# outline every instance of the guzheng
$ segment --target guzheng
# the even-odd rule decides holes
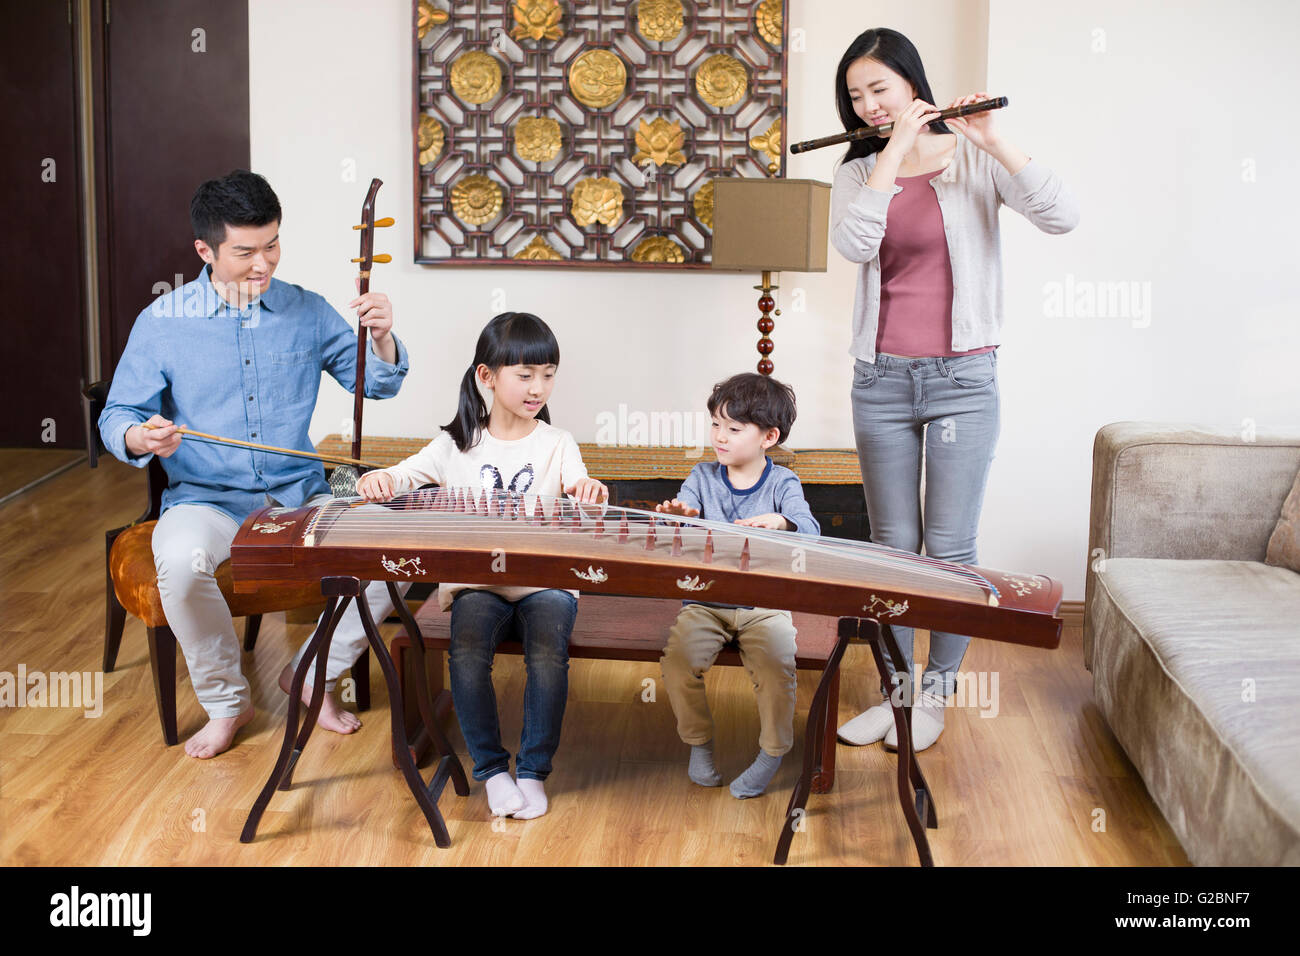
[[[314,508],[264,508],[245,520],[231,546],[231,568],[236,592],[333,576],[351,576],[360,580],[421,581],[549,587],[631,596],[676,597],[876,620],[1047,648],[1059,645],[1062,585],[1045,576],[950,563],[870,543],[776,531],[526,493],[438,488],[419,490],[378,505],[338,499]]]

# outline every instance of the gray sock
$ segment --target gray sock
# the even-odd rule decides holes
[[[721,786],[722,779],[716,768],[714,761],[712,740],[704,745],[692,745],[688,769],[688,776],[695,783],[702,786],[711,787]]]
[[[758,796],[763,793],[781,764],[782,756],[773,756],[760,749],[756,759],[730,786],[731,794],[739,799]]]

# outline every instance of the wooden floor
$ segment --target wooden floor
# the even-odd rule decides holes
[[[0,499],[18,490],[69,463],[85,456],[83,451],[46,448],[28,449],[5,448],[0,450]]]
[[[481,784],[462,799],[449,786],[440,803],[453,839],[452,849],[439,851],[389,755],[387,694],[375,667],[374,702],[359,733],[348,739],[318,731],[298,766],[293,791],[275,795],[255,845],[240,845],[238,831],[278,752],[286,704],[274,678],[310,629],[274,615],[265,620],[257,650],[244,658],[259,713],[232,751],[212,761],[196,761],[160,740],[143,626],[129,620],[117,669],[104,677],[104,715],[89,719],[74,709],[0,708],[0,864],[412,865],[509,864],[756,865],[768,863],[802,751],[798,743],[765,796],[746,801],[689,783],[666,695],[642,702],[643,679],[658,677],[656,665],[574,661],[562,744],[548,786],[552,811],[535,821],[490,820]],[[963,669],[999,673],[1000,714],[987,720],[974,708],[949,708],[945,733],[920,759],[936,800],[940,827],[928,833],[937,865],[1186,865],[1187,859],[1091,700],[1091,679],[1081,665],[1081,634],[1070,628],[1059,650],[1047,652],[976,640]],[[145,500],[144,474],[109,458],[98,470],[73,469],[0,509],[0,671],[97,671],[103,639],[103,531],[136,518]],[[835,790],[810,799],[805,829],[793,842],[790,865],[916,865],[915,853],[897,803],[893,758],[878,745],[839,749]],[[758,728],[752,694],[740,668],[716,668],[709,676],[720,768],[728,781],[753,758]],[[867,648],[854,646],[845,659],[841,718],[875,702],[873,666]],[[505,656],[495,669],[507,750],[517,743],[523,674],[520,660]],[[204,721],[181,662],[178,698],[182,739]],[[816,675],[800,672],[797,741]]]

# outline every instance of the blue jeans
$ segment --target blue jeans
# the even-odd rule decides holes
[[[986,482],[1000,428],[996,351],[957,357],[901,358],[879,354],[874,364],[856,359],[852,393],[853,421],[873,542],[920,554],[922,542],[930,557],[965,564],[976,564],[976,538]],[[956,675],[971,638],[933,630],[921,689],[947,695],[954,692]],[[893,627],[907,669],[909,689],[914,679],[912,627]],[[923,446],[926,471],[924,525],[919,501]],[[891,670],[896,666],[885,654]]]
[[[526,678],[521,744],[516,763],[517,777],[544,780],[551,771],[551,761],[559,742],[567,695],[568,645],[577,610],[577,600],[567,591],[552,589],[529,594],[515,603],[484,590],[463,590],[456,595],[451,608],[449,668],[453,704],[474,766],[473,777],[479,781],[509,770],[509,754],[501,745],[497,704],[491,677],[493,656],[500,642],[512,634],[524,647]]]

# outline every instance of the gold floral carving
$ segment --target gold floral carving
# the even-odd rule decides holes
[[[524,117],[517,122],[514,135],[516,152],[523,159],[536,162],[546,162],[558,155],[562,145],[560,124],[556,120],[546,117]]]
[[[638,262],[671,263],[681,263],[685,261],[684,251],[681,246],[666,237],[660,236],[654,236],[641,241],[631,253],[630,260]]]
[[[436,7],[428,0],[419,0],[418,9],[417,34],[421,41],[432,27],[446,23],[450,17],[449,13]]]
[[[769,157],[768,172],[774,174],[778,171],[782,148],[781,120],[777,119],[764,134],[750,139],[749,144],[751,148],[765,153]]]
[[[515,0],[513,7],[515,26],[511,34],[515,39],[556,40],[562,36],[561,20],[564,13],[558,0]]]
[[[445,144],[445,133],[440,123],[429,114],[421,114],[419,124],[418,139],[419,161],[420,165],[426,165],[434,161],[441,153]]]
[[[500,186],[485,175],[475,174],[461,179],[453,188],[451,192],[452,212],[464,223],[475,226],[485,224],[497,216],[503,205],[503,194]]]
[[[475,104],[485,103],[495,97],[500,90],[502,79],[502,71],[499,63],[493,56],[481,51],[471,51],[458,58],[452,65],[450,72],[450,83],[455,94],[466,103]]]
[[[613,180],[605,177],[582,179],[575,185],[571,194],[572,217],[578,224],[585,227],[597,222],[613,227],[622,219],[623,193],[621,185]]]
[[[593,49],[581,54],[573,63],[569,70],[569,83],[572,93],[582,104],[592,108],[601,108],[616,102],[622,95],[626,85],[627,75],[625,64],[617,55],[605,49]]]
[[[746,95],[748,87],[748,77],[744,66],[735,58],[726,54],[718,53],[711,56],[702,64],[696,74],[696,89],[700,96],[711,105],[722,109],[738,102]]]
[[[658,117],[648,124],[642,119],[635,135],[635,141],[639,151],[632,158],[633,162],[639,165],[650,163],[659,166],[670,164],[682,165],[686,163],[686,157],[682,150],[685,140],[685,133],[677,123]]]
[[[697,218],[709,228],[713,229],[714,197],[714,181],[710,180],[696,192],[693,198],[693,207]]]
[[[781,48],[783,35],[782,10],[783,0],[763,0],[756,9],[756,23],[759,33],[768,44],[777,48]]]
[[[667,42],[677,37],[684,26],[684,12],[681,0],[641,0],[638,6],[638,28],[644,37],[653,42]]]
[[[513,258],[517,260],[562,260],[563,256],[541,236],[537,235],[521,250]]]

